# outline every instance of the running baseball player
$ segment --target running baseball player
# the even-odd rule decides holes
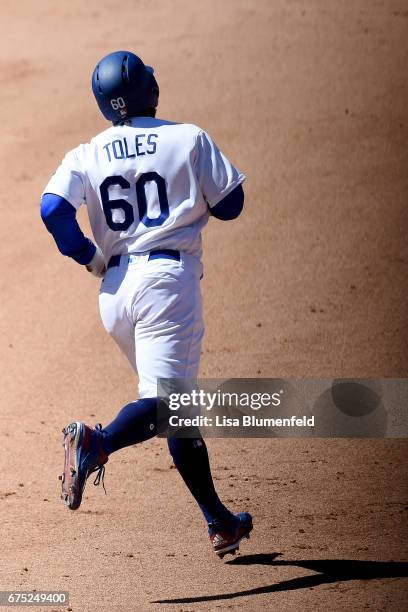
[[[124,406],[108,426],[91,427],[82,422],[73,422],[64,429],[65,462],[62,477],[62,499],[72,511],[79,508],[89,474],[96,473],[94,484],[102,482],[109,455],[123,448],[150,439],[157,434],[158,379],[197,379],[204,331],[200,287],[202,272],[201,232],[211,216],[224,221],[235,219],[242,211],[244,200],[242,184],[245,178],[226,158],[206,132],[194,125],[176,123],[156,118],[159,90],[152,68],[131,52],[117,51],[106,56],[97,64],[92,77],[92,89],[102,114],[113,125],[93,138],[88,144],[81,144],[67,154],[43,191],[40,215],[62,254],[70,257],[102,280],[99,298],[101,318],[106,329],[126,356],[139,377],[139,399]],[[238,549],[240,540],[252,531],[252,518],[248,512],[233,514],[220,500],[213,485],[206,445],[202,437],[188,438],[170,437],[168,443],[175,466],[204,514],[214,551],[221,557]],[[76,212],[82,203],[86,204],[94,241],[84,236],[76,220]]]

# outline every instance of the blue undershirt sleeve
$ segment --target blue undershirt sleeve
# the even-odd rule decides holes
[[[244,192],[242,186],[239,185],[213,207],[209,207],[209,211],[212,216],[225,221],[237,218],[243,210],[244,200]]]
[[[70,257],[80,264],[85,265],[90,263],[96,251],[96,247],[92,241],[85,237],[76,220],[76,209],[66,200],[60,196],[50,193],[46,193],[42,196],[41,205],[41,217],[48,230],[52,235],[60,252],[64,255]]]

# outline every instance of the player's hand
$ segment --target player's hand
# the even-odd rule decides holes
[[[86,265],[86,269],[92,274],[97,277],[103,278],[106,272],[106,263],[103,255],[101,250],[96,246],[96,251],[94,256],[90,262],[90,263]]]

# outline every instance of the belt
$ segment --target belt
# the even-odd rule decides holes
[[[148,261],[160,258],[168,259],[172,259],[180,261],[180,251],[176,250],[168,249],[157,249],[149,252]],[[107,266],[108,270],[110,268],[119,266],[122,255],[113,255],[110,259]],[[128,255],[137,255],[137,253],[132,253]]]

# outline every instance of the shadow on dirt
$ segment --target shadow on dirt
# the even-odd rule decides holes
[[[325,584],[354,580],[366,580],[403,577],[408,577],[408,562],[395,562],[367,561],[342,559],[336,560],[332,559],[320,560],[279,560],[280,553],[267,553],[265,554],[244,555],[227,562],[227,565],[268,565],[276,567],[293,566],[317,572],[315,575],[304,576],[273,584],[256,588],[228,593],[162,600],[157,600],[151,603],[173,604],[196,603],[210,601],[226,600],[241,597],[315,587]]]

